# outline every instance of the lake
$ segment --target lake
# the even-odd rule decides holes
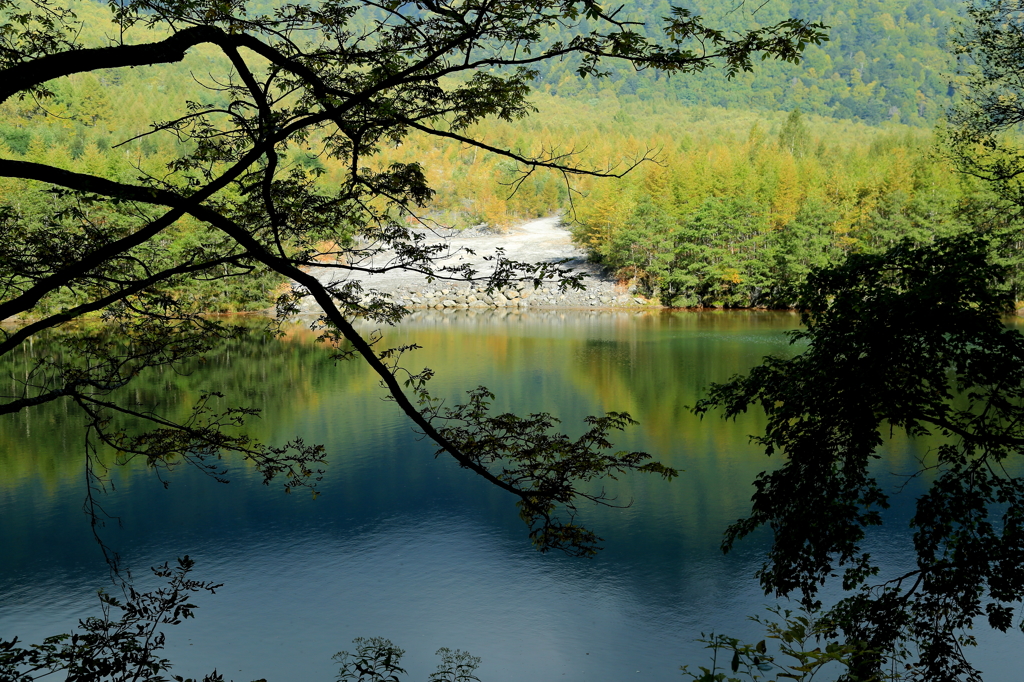
[[[175,674],[199,677],[215,668],[237,682],[265,678],[271,682],[334,680],[337,668],[330,657],[357,637],[385,636],[406,650],[407,681],[425,682],[440,647],[464,649],[484,660],[477,673],[483,682],[554,680],[598,682],[680,680],[680,664],[706,665],[710,658],[696,638],[712,630],[757,641],[761,631],[746,619],[770,603],[753,578],[769,539],[765,533],[746,540],[727,556],[718,549],[724,527],[747,512],[754,476],[772,463],[746,438],[763,424],[755,413],[734,422],[695,418],[688,411],[708,384],[748,370],[764,355],[793,353],[784,332],[797,326],[796,315],[760,312],[688,312],[668,313],[537,311],[520,314],[427,311],[383,333],[387,346],[416,342],[424,348],[406,357],[408,367],[436,370],[431,389],[452,404],[480,384],[496,393],[495,409],[555,413],[571,435],[583,432],[582,417],[611,410],[630,412],[641,424],[617,438],[621,449],[642,449],[684,472],[672,483],[649,476],[626,477],[607,486],[628,508],[583,508],[582,520],[604,538],[604,550],[591,560],[533,551],[511,497],[447,459],[437,459],[359,361],[336,362],[301,322],[279,340],[255,332],[223,346],[189,376],[164,372],[141,380],[128,397],[137,405],[180,409],[210,389],[263,412],[250,431],[277,444],[298,436],[326,445],[331,459],[317,498],[268,485],[243,463],[228,461],[230,483],[224,485],[184,467],[169,472],[166,488],[154,472],[135,464],[112,470],[103,505],[113,517],[100,531],[145,588],[156,585],[146,568],[188,553],[197,563],[194,577],[225,584],[215,595],[198,596],[196,619],[166,630]],[[111,582],[83,510],[83,417],[70,405],[52,404],[0,420],[0,636],[33,642],[72,628],[78,618],[98,614],[95,592]],[[890,571],[906,565],[912,500],[896,502],[886,518],[896,524],[871,535],[873,552]],[[984,632],[975,656],[991,680],[1012,679],[1014,637]],[[896,438],[880,465],[895,474],[910,472],[926,445]],[[24,353],[49,353],[43,342]]]

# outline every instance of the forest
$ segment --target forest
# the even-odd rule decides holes
[[[84,426],[85,511],[113,579],[123,574],[100,529],[113,466],[153,468],[156,482],[181,464],[223,483],[237,461],[256,482],[318,497],[329,446],[274,428],[266,441],[247,429],[263,408],[229,401],[231,353],[259,356],[273,340],[287,339],[300,304],[314,302],[322,314],[304,322],[322,356],[290,348],[297,391],[312,385],[302,373],[354,358],[422,442],[460,477],[467,469],[513,506],[538,552],[595,558],[605,540],[577,516],[581,505],[627,509],[607,482],[638,473],[667,484],[700,458],[657,458],[642,449],[615,451],[620,432],[638,425],[630,414],[601,403],[565,428],[556,412],[503,413],[504,398],[469,377],[473,363],[516,379],[502,334],[486,340],[500,360],[486,361],[437,343],[460,364],[450,375],[475,387],[450,400],[431,368],[408,364],[406,353],[423,348],[379,331],[415,316],[399,302],[348,274],[414,273],[427,279],[485,280],[489,292],[512,284],[579,288],[581,277],[549,263],[516,262],[497,254],[490,274],[446,261],[446,245],[426,242],[421,227],[470,228],[500,236],[516,221],[557,214],[591,258],[626,287],[670,308],[788,308],[799,314],[648,311],[617,327],[623,341],[592,337],[565,349],[580,377],[610,382],[650,340],[675,344],[680,319],[744,318],[756,341],[786,346],[743,375],[690,377],[701,391],[690,416],[758,414],[751,445],[774,460],[755,475],[751,500],[715,551],[771,531],[751,569],[765,597],[789,597],[807,614],[766,629],[797,662],[780,679],[809,679],[819,664],[841,663],[850,682],[886,679],[981,679],[964,651],[976,622],[1003,633],[1014,626],[1024,588],[1024,484],[1012,462],[1024,444],[1024,341],[1006,318],[1022,298],[1020,88],[1024,16],[1019,0],[966,6],[973,24],[957,23],[957,8],[772,4],[746,10],[705,9],[633,2],[608,10],[595,0],[249,3],[239,0],[28,1],[0,0],[1,244],[4,289],[0,353],[15,359],[1,413],[26,417],[52,405],[49,422]],[[187,556],[154,569],[168,590],[145,594],[121,580],[125,601],[103,595],[103,618],[81,620],[84,635],[52,636],[36,647],[0,640],[0,675],[26,681],[67,669],[71,680],[158,679],[171,662],[151,657],[165,642],[144,632],[191,617],[190,592],[213,592],[221,586],[188,578],[195,563]],[[376,637],[338,655],[339,679],[395,677],[400,650]],[[934,442],[894,491],[884,459],[885,433]],[[766,646],[713,635],[700,641],[732,654],[731,671],[763,680]],[[659,403],[670,403],[669,370],[713,364],[674,351],[644,365]],[[881,562],[870,544],[896,501],[901,509],[901,566]],[[531,338],[522,344],[531,376],[514,394],[555,398],[539,356],[560,366]],[[443,648],[436,680],[470,682],[478,659]],[[239,342],[246,330],[209,313],[268,309],[277,314],[256,317],[263,345]],[[282,388],[261,369],[242,373],[264,398]],[[183,379],[207,362],[220,364],[205,392]],[[341,396],[363,400],[343,370],[334,375]],[[700,682],[732,682],[714,661]],[[381,420],[363,418],[341,438],[371,430]],[[667,12],[662,29],[636,23]],[[572,392],[582,399],[598,393],[590,382]],[[704,348],[719,350],[728,336],[714,335]],[[824,640],[824,650],[804,648],[808,636]]]
[[[525,219],[561,213],[581,245],[617,278],[666,305],[685,307],[791,306],[793,287],[814,267],[837,263],[850,251],[879,252],[905,238],[920,242],[969,230],[999,235],[1001,259],[1017,273],[1019,246],[1014,227],[987,187],[955,172],[936,135],[941,117],[952,101],[952,58],[945,43],[958,9],[957,3],[902,6],[871,2],[829,4],[779,2],[767,4],[753,16],[706,8],[712,18],[744,29],[743,22],[770,21],[791,13],[830,24],[829,41],[808,47],[801,64],[768,61],[730,81],[714,69],[672,80],[658,73],[618,65],[601,79],[578,78],[571,60],[549,62],[539,71],[534,114],[521,121],[486,120],[474,125],[472,133],[524,154],[572,152],[582,164],[619,170],[646,153],[651,158],[619,181],[579,177],[570,183],[556,173],[539,170],[522,180],[517,163],[500,155],[414,132],[373,159],[380,169],[397,162],[420,164],[435,195],[418,218],[457,228],[482,225],[498,230]],[[51,99],[11,99],[0,105],[0,141],[14,158],[66,167],[76,166],[117,178],[160,177],[189,143],[170,134],[145,135],[150,125],[184,101],[210,107],[224,104],[214,52],[198,47],[180,64],[78,74],[55,82]],[[268,274],[192,292],[214,311],[263,309],[280,293],[281,279]],[[340,184],[349,169],[328,154],[315,134],[288,151],[285,164],[304,173],[326,189]],[[6,179],[0,187],[3,199],[27,216],[49,211],[30,181]],[[112,29],[104,3],[81,4],[85,41],[100,44]],[[196,228],[184,217],[169,236],[173,250],[188,249]],[[666,14],[666,3],[624,3],[623,17]],[[117,221],[117,207],[99,205],[85,209]],[[51,308],[67,304],[59,295],[48,300]]]

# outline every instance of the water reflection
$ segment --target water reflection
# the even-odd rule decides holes
[[[495,390],[497,410],[553,411],[572,434],[582,430],[581,417],[609,410],[629,410],[643,425],[621,438],[621,447],[646,450],[685,473],[671,484],[648,477],[627,478],[610,488],[623,500],[636,500],[628,509],[585,509],[585,520],[605,538],[605,551],[592,561],[537,554],[529,546],[511,498],[434,454],[383,396],[375,377],[356,362],[335,362],[306,327],[298,323],[280,341],[255,333],[225,344],[206,365],[189,374],[156,373],[132,397],[140,404],[180,411],[205,390],[215,389],[264,412],[252,429],[261,438],[278,443],[299,436],[328,445],[331,463],[318,500],[266,487],[243,464],[229,462],[231,484],[220,485],[184,468],[173,473],[168,491],[140,465],[116,473],[106,505],[124,524],[108,524],[103,535],[137,570],[187,552],[198,560],[198,577],[226,583],[217,596],[202,599],[196,620],[169,631],[176,673],[195,676],[215,665],[234,680],[333,680],[331,656],[357,636],[386,636],[406,649],[410,680],[425,680],[440,646],[466,649],[484,659],[480,677],[488,682],[526,679],[600,681],[679,679],[678,664],[705,662],[705,652],[692,641],[703,629],[755,636],[746,619],[765,602],[752,578],[766,539],[757,536],[726,557],[717,550],[723,528],[746,511],[752,478],[766,463],[746,437],[760,427],[757,419],[699,421],[687,413],[705,385],[746,370],[767,353],[792,353],[782,332],[797,325],[795,316],[761,313],[497,313],[423,313],[385,334],[382,344],[424,346],[406,359],[410,367],[436,369],[433,391],[453,402],[480,383]],[[95,609],[94,589],[104,584],[105,569],[82,512],[81,418],[62,404],[0,421],[0,547],[0,634],[36,641]],[[895,468],[910,462],[906,443],[897,443],[889,460]]]

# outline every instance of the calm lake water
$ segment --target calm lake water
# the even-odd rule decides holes
[[[393,404],[384,401],[376,379],[357,361],[335,363],[301,324],[279,341],[256,334],[225,345],[208,364],[187,377],[166,373],[141,383],[130,396],[139,406],[184,406],[209,389],[224,392],[239,404],[264,410],[251,431],[274,443],[298,437],[327,445],[331,460],[318,499],[265,485],[244,465],[229,462],[231,483],[221,484],[183,467],[171,473],[168,487],[139,465],[115,470],[103,505],[118,518],[100,531],[139,578],[148,567],[187,553],[198,561],[194,577],[225,583],[216,595],[198,597],[197,619],[166,630],[175,674],[201,676],[215,667],[236,682],[265,678],[273,682],[334,680],[337,667],[330,658],[360,636],[385,636],[406,650],[407,680],[425,682],[440,647],[460,648],[484,659],[478,674],[484,682],[555,680],[598,682],[680,680],[679,665],[706,665],[709,656],[694,639],[711,630],[759,640],[759,630],[747,621],[768,603],[752,577],[767,543],[766,534],[745,541],[728,556],[718,550],[723,528],[746,512],[754,475],[771,464],[746,438],[762,424],[755,414],[735,422],[696,419],[687,411],[707,384],[747,370],[764,355],[793,353],[783,332],[798,324],[794,315],[751,312],[649,314],[564,312],[511,315],[430,312],[384,332],[384,344],[420,343],[407,365],[435,369],[434,392],[454,402],[482,383],[497,393],[497,410],[555,412],[568,432],[578,435],[585,415],[625,409],[642,423],[618,439],[621,448],[642,449],[685,472],[671,483],[650,477],[627,477],[608,488],[634,504],[626,509],[584,508],[584,520],[606,540],[598,558],[587,560],[534,552],[510,497],[446,459],[436,459]],[[98,613],[95,591],[110,584],[104,561],[83,513],[83,418],[70,405],[53,405],[0,420],[0,635],[33,642],[73,627],[77,618]],[[894,525],[871,536],[873,551],[892,572],[906,565],[910,501],[888,510]],[[989,680],[1013,679],[1015,638],[983,632],[976,656]],[[896,440],[881,463],[887,472],[909,472],[927,445]]]

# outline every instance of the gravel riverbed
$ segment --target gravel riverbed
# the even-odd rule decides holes
[[[485,278],[493,271],[493,261],[485,260],[501,247],[507,259],[530,263],[541,263],[569,259],[563,266],[583,275],[584,290],[560,289],[555,283],[534,287],[532,282],[522,282],[488,291],[486,282],[428,281],[422,274],[405,270],[397,270],[371,275],[359,272],[326,267],[311,269],[311,273],[326,284],[338,282],[358,281],[366,292],[373,290],[387,294],[396,302],[408,308],[438,309],[479,308],[501,309],[514,308],[639,308],[653,306],[647,300],[605,276],[600,268],[586,261],[584,252],[572,244],[569,233],[557,216],[535,220],[512,228],[507,233],[497,234],[475,229],[443,235],[428,233],[427,244],[445,243],[445,257],[440,264],[456,266],[469,263]],[[379,267],[389,261],[393,254],[381,254],[373,261],[361,264],[366,267]],[[302,312],[317,313],[319,309],[311,299],[306,299]]]

